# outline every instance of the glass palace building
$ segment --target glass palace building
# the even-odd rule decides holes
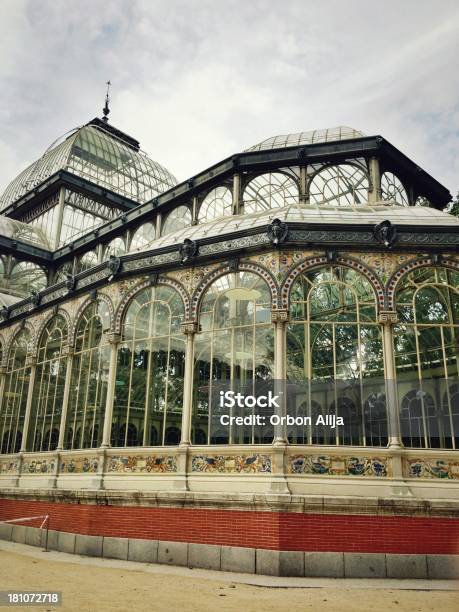
[[[162,561],[196,566],[215,549],[219,560],[207,566],[246,571],[317,575],[347,575],[345,556],[360,552],[386,556],[384,571],[388,575],[391,555],[403,554],[420,564],[420,576],[435,576],[434,557],[443,559],[442,573],[459,549],[459,219],[444,211],[452,197],[448,190],[381,136],[368,136],[352,128],[342,127],[271,137],[182,182],[140,150],[139,142],[102,119],[94,119],[57,142],[7,186],[0,198],[0,519],[49,513],[57,549],[62,533],[74,534],[77,552],[104,540],[156,542],[158,561],[164,541],[175,545]],[[295,419],[265,418],[263,424],[221,422],[218,401],[221,389],[280,388],[287,389],[278,411]],[[251,415],[255,409],[235,407],[229,416]],[[355,532],[346,541],[336,520]],[[342,423],[334,426],[320,420],[320,414]],[[15,526],[5,537],[23,537]],[[75,522],[75,507],[85,518]]]

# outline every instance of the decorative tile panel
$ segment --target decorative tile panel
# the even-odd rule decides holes
[[[9,459],[0,462],[0,474],[14,474],[18,473],[19,469],[19,459]]]
[[[96,456],[89,456],[84,457],[66,457],[61,460],[60,471],[62,473],[96,473],[98,469],[99,463],[99,458]]]
[[[455,480],[459,480],[459,461],[455,461],[446,459],[435,459],[405,458],[403,468],[404,476],[408,478],[440,479]]]
[[[175,457],[170,455],[164,456],[158,455],[136,456],[126,456],[118,455],[109,457],[107,471],[118,473],[169,473],[177,471],[177,465]]]
[[[387,458],[369,457],[337,456],[332,456],[320,455],[316,456],[300,455],[289,456],[287,470],[291,474],[333,476],[355,476],[378,477],[384,477],[388,476],[389,470],[389,462]]]
[[[192,472],[221,473],[269,473],[272,471],[271,464],[271,456],[262,454],[255,454],[251,455],[197,455],[192,457]]]
[[[36,459],[24,460],[22,465],[21,472],[23,474],[49,474],[54,473],[56,462],[55,458],[46,458],[42,459]]]

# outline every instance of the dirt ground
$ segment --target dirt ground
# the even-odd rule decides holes
[[[424,612],[435,610],[443,612],[459,612],[459,591],[442,590],[442,585],[437,583],[434,590],[429,590],[429,582],[423,581],[413,588],[422,590],[410,590],[406,588],[373,588],[374,582],[356,581],[309,581],[312,586],[305,588],[278,586],[283,581],[273,580],[274,587],[242,584],[227,577],[223,580],[215,573],[190,570],[148,565],[143,568],[136,564],[119,563],[120,567],[110,567],[110,561],[95,560],[78,557],[76,562],[68,561],[68,556],[57,553],[49,553],[0,550],[0,590],[54,590],[63,592],[63,606],[56,609],[50,605],[36,607],[14,607],[15,610],[57,610],[86,612],[124,611],[135,612],[139,611],[240,612],[290,612],[310,610],[324,612],[387,612],[391,611]],[[445,589],[452,589],[449,583]]]

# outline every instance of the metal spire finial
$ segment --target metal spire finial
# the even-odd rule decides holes
[[[106,82],[107,88],[107,90],[105,100],[105,105],[103,109],[103,115],[104,115],[102,119],[104,122],[108,122],[108,114],[110,113],[109,104],[110,99],[109,94],[111,84],[110,80]]]

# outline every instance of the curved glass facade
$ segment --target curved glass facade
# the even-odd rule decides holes
[[[47,150],[41,158],[32,164],[10,183],[0,198],[0,211],[12,203],[60,170],[65,170],[140,203],[144,202],[169,189],[177,183],[176,178],[162,166],[145,155],[129,146],[99,126],[87,125],[78,129],[59,144]]]

